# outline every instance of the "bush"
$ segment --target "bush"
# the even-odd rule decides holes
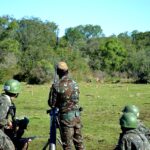
[[[137,84],[138,83],[148,83],[150,80],[150,58],[149,60],[150,56],[150,51],[142,50],[140,50],[140,51],[132,53],[130,55],[128,63],[128,71],[131,75],[132,76],[135,78]]]

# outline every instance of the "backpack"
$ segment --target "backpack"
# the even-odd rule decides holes
[[[6,120],[9,109],[10,105],[11,107],[11,102],[10,98],[6,95],[4,94],[0,94],[0,123],[1,125],[5,125]]]

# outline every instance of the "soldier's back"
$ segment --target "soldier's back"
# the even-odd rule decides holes
[[[134,129],[135,130],[130,130],[126,132],[123,136],[121,140],[122,146],[121,145],[122,149],[120,150],[133,150],[131,149],[138,150],[150,150],[150,145],[147,139],[144,134],[140,133],[138,130]]]
[[[14,145],[8,136],[0,129],[0,150],[15,150],[15,149]]]

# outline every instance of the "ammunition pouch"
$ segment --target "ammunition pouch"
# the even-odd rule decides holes
[[[78,110],[74,110],[61,114],[60,115],[60,119],[64,120],[71,121],[75,118],[80,116],[80,111]]]

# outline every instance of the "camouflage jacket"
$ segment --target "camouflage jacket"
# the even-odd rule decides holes
[[[15,148],[13,143],[7,135],[1,130],[0,131],[0,150],[15,150]]]
[[[150,129],[144,125],[142,121],[140,120],[138,120],[138,125],[137,129],[146,136],[149,141],[150,141]]]
[[[147,139],[144,134],[140,133],[137,129],[133,129],[133,130],[126,131],[125,133],[121,133],[120,136],[118,144],[115,150],[150,150],[150,145]]]
[[[58,107],[60,112],[63,113],[78,109],[79,95],[79,88],[76,82],[67,76],[65,76],[61,78],[57,83],[53,85],[50,92],[51,97],[49,97],[49,103],[51,107],[54,106],[54,107]]]
[[[1,94],[0,97],[0,125],[3,126],[7,124],[7,117],[9,110],[9,109],[11,105],[11,101],[10,97],[4,94]]]

